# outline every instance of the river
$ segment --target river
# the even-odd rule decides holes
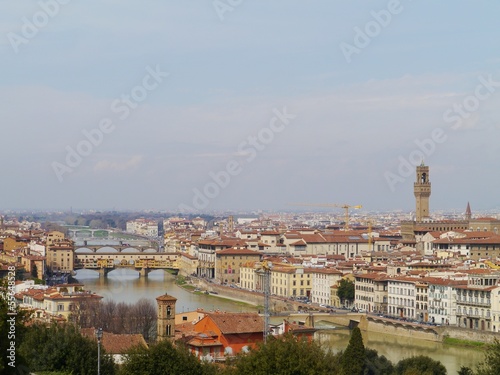
[[[147,278],[139,278],[137,272],[126,269],[117,269],[108,274],[108,278],[100,278],[96,272],[88,270],[79,270],[75,279],[84,284],[85,288],[103,296],[105,300],[113,300],[117,302],[134,303],[142,298],[148,298],[156,303],[155,298],[166,293],[172,295],[177,298],[176,311],[181,312],[190,311],[200,308],[207,310],[219,310],[232,312],[257,311],[256,307],[248,305],[243,306],[238,303],[211,295],[197,294],[191,293],[176,285],[173,276],[161,270],[151,272]],[[447,369],[449,375],[456,375],[461,366],[473,367],[483,359],[483,351],[475,349],[451,346],[440,343],[406,337],[367,332],[362,332],[364,343],[366,347],[376,350],[379,354],[385,356],[394,363],[401,359],[418,355],[425,355],[441,362]],[[335,351],[344,350],[348,344],[349,338],[349,329],[335,329],[333,330],[323,330],[316,333],[316,338],[324,345]]]

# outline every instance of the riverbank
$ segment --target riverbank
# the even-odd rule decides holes
[[[181,288],[189,292],[194,294],[205,295],[209,297],[209,298],[213,298],[218,300],[222,300],[235,302],[239,306],[243,307],[247,306],[249,307],[263,309],[263,305],[253,302],[251,302],[245,299],[237,298],[223,293],[219,294],[219,292],[213,290],[206,289],[202,290],[199,285],[195,286],[184,281],[179,282],[176,278],[176,285]]]
[[[431,326],[415,324],[410,324],[380,318],[374,315],[363,314],[361,319],[342,319],[346,322],[340,325],[348,327],[355,325],[359,325],[360,329],[366,331],[376,333],[384,333],[402,337],[413,337],[429,341],[440,342],[452,346],[458,346],[479,347],[480,343],[486,344],[491,343],[496,339],[500,340],[500,333],[484,331],[479,331],[450,326]],[[210,296],[233,301],[261,308],[264,306],[264,297],[263,293],[252,291],[216,284],[203,279],[194,278],[190,278],[183,283],[191,288],[209,291]],[[271,310],[274,314],[282,312],[287,313],[296,312],[304,308],[303,304],[298,303],[281,297],[271,296],[270,301]],[[306,308],[311,311],[316,310],[319,312],[324,309],[318,308],[306,304]],[[340,324],[337,320],[335,324]]]

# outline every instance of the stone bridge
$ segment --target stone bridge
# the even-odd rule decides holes
[[[158,250],[154,248],[149,245],[145,246],[131,245],[127,244],[113,245],[88,245],[85,240],[83,245],[75,246],[75,253],[86,253],[91,252],[96,253],[102,251],[108,253],[115,251],[116,252],[140,253],[145,252],[154,253],[158,253]]]
[[[98,271],[100,275],[106,277],[109,272],[119,268],[130,268],[139,271],[140,276],[147,276],[151,270],[159,269],[169,270],[176,274],[179,269],[179,253],[162,253],[158,252],[150,253],[127,253],[121,252],[101,253],[95,252],[75,253],[74,270],[85,269],[90,269]]]

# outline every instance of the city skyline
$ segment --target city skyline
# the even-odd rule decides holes
[[[363,211],[414,211],[415,166],[423,160],[430,169],[430,212],[463,210],[469,201],[473,212],[500,209],[497,195],[500,179],[494,172],[499,153],[500,56],[491,41],[499,38],[496,16],[500,4],[476,4],[446,1],[438,4],[406,1],[378,1],[362,5],[327,1],[227,2],[157,3],[146,6],[130,1],[82,4],[59,0],[0,4],[0,48],[4,73],[0,79],[3,182],[0,197],[0,209],[68,209],[72,207],[101,210],[152,210],[190,213],[231,210],[294,211],[293,202],[363,205]]]

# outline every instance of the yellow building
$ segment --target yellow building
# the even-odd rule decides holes
[[[194,274],[196,275],[197,270],[198,266],[198,258],[187,253],[180,253],[179,259],[178,260],[179,270],[179,274],[187,276]]]
[[[49,246],[61,241],[65,239],[65,237],[63,233],[58,231],[52,231],[47,234],[46,245]]]
[[[47,257],[46,264],[48,269],[53,272],[71,273],[74,268],[74,243],[69,240],[60,240],[49,245],[47,245],[46,256]]]
[[[260,260],[261,255],[259,252],[247,249],[230,248],[222,250],[216,251],[215,258],[215,280],[222,284],[229,283],[240,283],[240,268],[248,262],[255,262]]]
[[[18,241],[17,239],[10,237],[8,237],[3,240],[3,247],[5,252],[11,252],[18,249],[28,246],[28,242],[26,241]]]

